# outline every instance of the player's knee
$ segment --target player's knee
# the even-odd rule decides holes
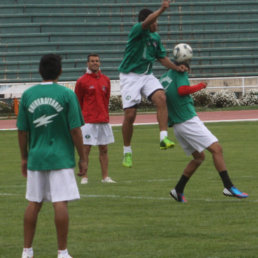
[[[218,144],[217,148],[217,152],[222,154],[223,152],[223,150],[220,144]]]
[[[212,145],[210,149],[210,150],[214,156],[215,153],[216,154],[221,154],[222,155],[223,154],[223,150],[221,146],[217,141],[216,143],[212,144]]]
[[[108,149],[107,146],[103,145],[100,145],[99,147],[99,151],[100,155],[106,155],[108,153]]]
[[[151,99],[153,103],[155,106],[159,106],[166,105],[166,96],[163,90],[160,90],[156,91],[153,95]]]
[[[125,110],[124,118],[124,122],[130,123],[134,123],[136,116],[136,112],[135,110],[131,110],[127,109],[128,110]]]
[[[201,155],[197,155],[199,156],[194,158],[194,163],[195,161],[196,165],[200,166],[203,162],[205,160],[205,156],[204,153],[199,154]]]

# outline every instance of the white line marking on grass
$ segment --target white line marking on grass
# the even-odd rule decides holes
[[[174,202],[176,202],[170,197],[161,197],[135,196],[130,196],[112,195],[104,195],[86,194],[81,194],[81,197],[86,198],[104,198],[123,199],[130,199],[149,200],[170,200]],[[190,204],[190,202],[197,202],[195,201],[201,202],[199,201],[206,202],[211,202],[209,203],[216,202],[227,202],[232,201],[236,202],[237,201],[241,201],[241,199],[233,198],[234,197],[230,198],[231,199],[225,197],[225,199],[221,200],[217,200],[208,198],[200,199],[192,199],[188,200]],[[243,201],[248,202],[258,202],[258,200],[250,200],[246,199]]]
[[[25,185],[2,185],[4,186],[0,186],[0,189],[11,188],[24,188],[27,186]]]
[[[129,183],[144,182],[149,182],[147,183],[152,182],[167,182],[172,181],[177,179],[176,176],[175,178],[165,179],[155,179],[141,180],[142,179],[136,180],[131,180],[119,181],[122,183]]]
[[[80,196],[83,198],[101,198],[120,199],[129,199],[148,200],[158,200],[156,201],[164,200],[166,201],[171,200],[172,202],[176,202],[170,197],[161,197],[141,196],[132,196],[112,195],[105,195],[87,194],[81,194]],[[241,201],[241,199],[230,197],[226,198],[226,197],[222,200],[218,200],[207,198],[201,199],[188,199],[189,203],[194,202],[207,202],[211,203],[220,202],[228,202],[232,201],[234,202]],[[24,196],[23,194],[5,193],[0,193],[0,197],[13,196]],[[252,200],[246,199],[242,201],[256,203],[258,203],[258,200]]]
[[[90,198],[106,198],[123,199],[133,199],[150,200],[168,200],[171,198],[161,197],[151,197],[145,196],[147,197],[143,196],[129,196],[113,195],[98,195],[92,194],[94,195],[81,194],[81,197]]]
[[[0,196],[19,196],[20,194],[6,193],[0,193]]]

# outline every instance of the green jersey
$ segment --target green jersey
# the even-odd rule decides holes
[[[75,167],[74,146],[70,132],[70,130],[81,126],[85,123],[84,122],[79,104],[76,96],[73,91],[55,83],[49,82],[51,83],[43,83],[32,87],[25,91],[22,96],[19,107],[19,112],[17,122],[17,129],[23,131],[27,131],[29,136],[28,169],[41,171],[46,170],[56,170]]]
[[[186,121],[192,118],[197,115],[194,107],[194,103],[192,98],[190,95],[180,96],[177,90],[180,86],[190,85],[188,78],[188,73],[186,72],[183,73],[172,70],[170,70],[161,76],[160,81],[166,92],[167,105],[168,109],[168,125],[173,127],[173,124],[181,123]]]
[[[160,37],[158,33],[151,33],[148,29],[144,30],[142,27],[142,23],[138,23],[134,25],[129,34],[129,38],[126,47],[123,60],[119,67],[119,71],[123,73],[129,73],[131,72],[139,74],[152,74],[152,66],[156,59],[160,58],[164,58],[166,55],[166,51],[161,42]]]

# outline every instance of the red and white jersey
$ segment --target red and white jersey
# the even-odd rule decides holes
[[[97,74],[93,73],[89,73],[88,71],[84,75],[77,80],[75,88],[75,92],[78,98],[81,108],[85,123],[109,123],[109,110],[108,110],[110,95],[111,86],[110,83],[110,79],[99,71]]]

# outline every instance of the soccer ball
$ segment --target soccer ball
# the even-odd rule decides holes
[[[193,52],[191,46],[185,43],[181,43],[177,45],[176,45],[173,50],[173,55],[176,62],[180,63],[191,59],[193,55]]]

